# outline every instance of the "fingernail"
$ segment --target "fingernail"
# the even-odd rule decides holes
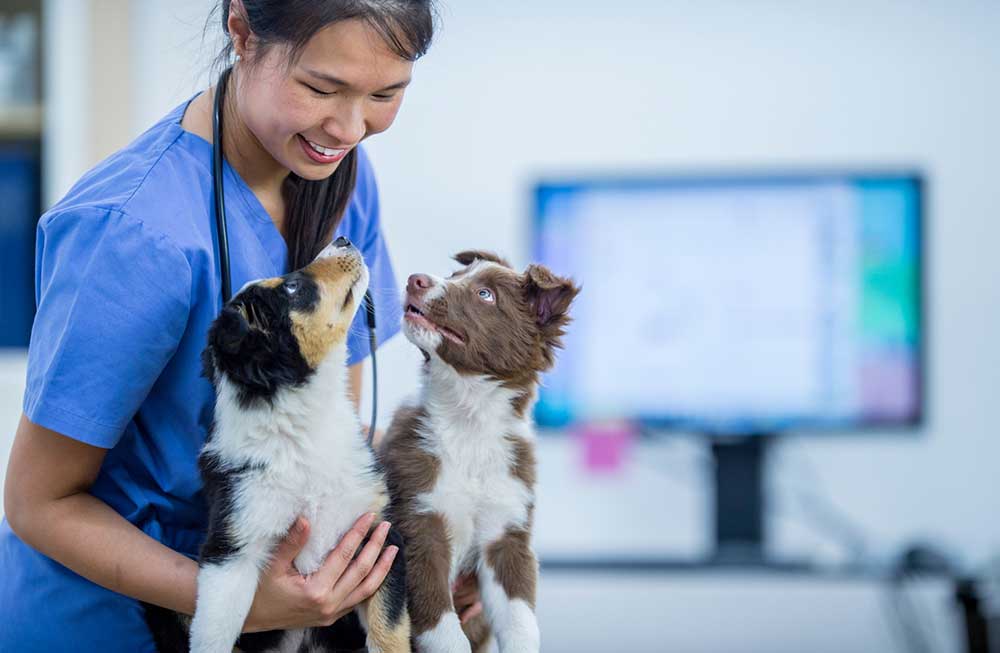
[[[301,534],[305,529],[305,524],[303,518],[298,518],[294,526],[294,532],[297,534]]]
[[[365,517],[365,523],[369,525],[374,521],[376,517],[376,513],[373,512],[369,512]]]
[[[390,558],[394,558],[398,552],[398,547],[393,545],[394,546],[387,547],[387,549],[389,553]]]
[[[387,533],[391,526],[390,522],[386,521],[385,521],[380,524],[380,528],[383,533]]]

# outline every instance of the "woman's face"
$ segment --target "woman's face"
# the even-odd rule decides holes
[[[349,20],[331,24],[313,36],[291,69],[287,67],[288,50],[281,46],[270,47],[261,60],[236,71],[238,110],[243,122],[260,144],[280,166],[307,180],[319,180],[331,176],[347,153],[365,138],[386,130],[395,119],[412,72],[412,62],[401,58],[389,49],[380,35],[361,20]],[[260,56],[249,46],[245,59]]]

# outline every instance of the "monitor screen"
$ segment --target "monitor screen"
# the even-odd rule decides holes
[[[922,418],[922,183],[919,176],[907,174],[795,174],[544,182],[535,187],[534,258],[561,274],[570,274],[583,288],[573,309],[573,320],[555,368],[545,376],[535,411],[539,425],[553,427],[606,419],[636,419],[663,427],[717,433],[741,433],[916,425]]]

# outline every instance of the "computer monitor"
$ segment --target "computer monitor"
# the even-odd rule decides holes
[[[599,420],[632,418],[657,427],[705,433],[737,434],[918,425],[923,415],[922,230],[922,182],[919,174],[849,172],[604,178],[541,182],[534,190],[534,259],[576,279],[584,287],[573,309],[574,320],[555,369],[545,377],[536,408],[537,422],[547,428]]]

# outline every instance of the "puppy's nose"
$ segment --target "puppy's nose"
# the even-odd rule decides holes
[[[416,295],[422,294],[432,287],[433,283],[429,276],[422,274],[414,274],[409,276],[407,284],[407,291]]]
[[[352,244],[350,240],[343,236],[339,236],[334,242],[333,245],[338,248],[350,247]]]

